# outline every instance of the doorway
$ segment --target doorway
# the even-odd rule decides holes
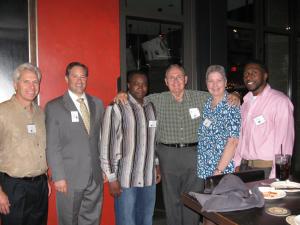
[[[129,71],[136,70],[142,70],[148,74],[149,82],[149,93],[159,93],[167,90],[164,80],[165,72],[168,65],[175,63],[183,65],[189,78],[188,88],[197,89],[196,58],[195,35],[195,15],[194,10],[195,0],[171,0],[165,1],[155,0],[151,1],[141,0],[120,0],[120,27],[121,38],[120,42],[121,56],[121,72],[119,86],[119,90],[125,91],[127,79],[126,75]],[[156,202],[153,225],[161,225],[166,224],[165,219],[165,214],[161,184],[157,186]]]
[[[35,10],[36,0],[1,0],[0,3],[0,102],[2,102],[9,99],[14,93],[12,74],[15,68],[19,65],[25,62],[31,62],[36,64],[36,39],[35,41],[36,33],[36,8]]]

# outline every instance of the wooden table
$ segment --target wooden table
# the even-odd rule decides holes
[[[206,218],[212,221],[217,224],[222,225],[276,225],[283,225],[288,224],[285,219],[285,217],[278,217],[269,215],[265,212],[265,208],[275,206],[287,208],[290,210],[292,215],[300,214],[300,192],[295,192],[293,193],[287,193],[287,196],[285,198],[273,200],[265,200],[265,206],[262,208],[256,208],[245,210],[229,212],[224,213],[212,212],[201,212],[202,207],[198,201],[187,193],[184,193],[181,198],[183,203],[188,207],[192,209]],[[272,182],[269,180],[260,181],[246,184],[252,186],[258,183],[265,182]]]

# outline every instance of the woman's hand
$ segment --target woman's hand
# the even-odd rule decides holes
[[[224,173],[220,170],[218,169],[217,169],[216,168],[213,175],[215,176],[216,175],[220,175]]]

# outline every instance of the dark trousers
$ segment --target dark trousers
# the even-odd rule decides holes
[[[185,192],[187,193],[191,191],[198,192],[203,191],[204,187],[204,180],[197,177],[196,173],[196,169],[197,155],[196,146],[192,147],[178,148],[169,147],[162,145],[158,145],[157,151],[159,159],[162,177],[162,181],[163,195],[166,212],[167,221],[167,225],[199,225],[200,220],[200,216],[196,213],[184,205],[181,201],[181,194]]]
[[[1,187],[8,197],[10,204],[10,213],[6,215],[1,214],[2,225],[47,225],[48,201],[48,188],[47,179],[46,175],[41,176],[36,179],[31,180],[29,179],[13,178],[1,173]]]

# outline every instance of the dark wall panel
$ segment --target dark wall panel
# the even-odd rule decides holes
[[[1,0],[0,3],[0,102],[10,98],[14,92],[12,80],[12,73],[15,68],[20,64],[24,62],[28,62],[29,58],[28,47],[28,7],[27,0]]]

